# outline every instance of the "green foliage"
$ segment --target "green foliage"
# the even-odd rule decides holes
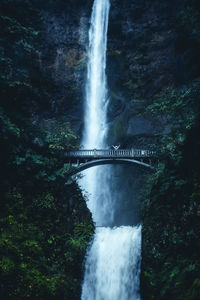
[[[192,34],[194,35],[199,34],[198,32],[200,29],[200,17],[199,4],[198,0],[183,0],[181,4],[181,7],[177,14],[175,21],[176,28],[181,34],[186,33]]]
[[[93,226],[90,222],[88,212],[79,190],[73,181],[69,187],[65,187],[64,182],[54,181],[54,187],[43,184],[43,188],[38,186],[36,191],[32,191],[31,197],[29,190],[25,191],[22,183],[20,188],[24,192],[19,192],[19,187],[9,191],[3,197],[4,201],[1,206],[0,227],[1,225],[0,248],[1,257],[0,264],[0,275],[2,284],[1,294],[4,295],[4,299],[27,299],[25,298],[40,299],[46,297],[49,299],[64,299],[70,295],[70,299],[79,299],[80,295],[80,288],[81,274],[80,269],[82,260],[90,237],[93,231]]]
[[[70,124],[63,121],[57,121],[53,118],[48,124],[45,129],[46,133],[45,140],[49,145],[49,148],[57,150],[62,150],[72,148],[77,148],[78,146],[77,141],[78,137],[74,134],[69,125]]]
[[[187,88],[181,89],[175,89],[171,91],[167,94],[160,98],[155,100],[152,104],[147,107],[147,111],[152,113],[154,115],[160,115],[160,116],[164,115],[168,117],[168,121],[171,121],[173,126],[178,126],[182,127],[183,131],[185,131],[185,129],[189,129],[193,126],[194,122],[199,115],[199,111],[200,107],[198,102],[200,91],[200,79],[197,79],[191,83]]]
[[[52,94],[57,92],[54,82],[40,70],[38,58],[38,46],[40,42],[41,35],[38,28],[40,23],[40,13],[37,7],[43,4],[36,1],[28,0],[0,0],[0,84],[1,94],[0,117],[0,147],[1,151],[0,160],[1,169],[0,178],[1,185],[0,194],[0,297],[5,300],[10,299],[22,300],[27,299],[68,299],[72,300],[80,299],[80,289],[82,277],[82,263],[88,242],[93,232],[91,217],[77,185],[73,180],[65,177],[65,173],[68,167],[62,156],[63,150],[77,147],[77,138],[66,119],[61,116],[56,120],[51,110]]]
[[[4,111],[0,109],[0,118],[1,126],[3,130],[3,134],[5,135],[9,134],[14,135],[18,137],[20,136],[20,129],[13,123],[12,122],[6,115],[6,114],[2,112]]]
[[[143,299],[152,300],[154,299],[159,300],[171,299],[182,300],[195,300],[199,299],[199,272],[200,264],[198,254],[200,250],[199,202],[200,168],[199,151],[200,153],[199,133],[200,129],[199,116],[200,109],[199,104],[199,94],[200,84],[199,78],[183,89],[175,90],[150,105],[147,109],[152,113],[158,115],[167,114],[173,125],[170,133],[164,136],[157,137],[160,149],[159,157],[160,163],[159,167],[156,173],[148,179],[146,188],[142,197],[143,205],[143,251],[142,274],[142,283]]]

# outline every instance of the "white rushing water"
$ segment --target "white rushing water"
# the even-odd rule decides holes
[[[94,3],[91,20],[91,24],[89,32],[89,40],[88,59],[87,72],[86,95],[86,103],[84,119],[84,138],[83,136],[84,147],[89,149],[93,147],[100,148],[105,145],[105,141],[107,130],[107,124],[106,120],[108,100],[107,93],[107,87],[105,70],[106,68],[106,59],[107,37],[108,20],[110,4],[109,5],[109,0],[94,1]]]
[[[82,299],[99,300],[140,300],[139,289],[140,258],[139,260],[141,249],[141,226],[137,227],[123,226],[124,227],[112,228],[98,228],[92,245],[88,253],[86,266],[84,283],[82,291]]]
[[[108,22],[110,5],[109,0],[95,0],[94,2],[91,19],[91,24],[89,32],[88,62],[87,69],[86,96],[85,112],[84,115],[84,130],[82,143],[85,149],[104,149],[106,146],[106,140],[108,127],[107,124],[107,109],[108,103],[107,88],[107,84],[105,71],[106,67],[106,59],[107,37]],[[87,204],[93,215],[93,218],[97,225],[107,224],[111,224],[113,220],[113,202],[109,190],[109,186],[108,184],[110,175],[109,172],[109,166],[105,166],[103,167],[95,167],[84,172],[85,175],[81,181],[81,185],[87,192],[89,196],[88,199]]]
[[[85,266],[85,272],[82,290],[81,300],[140,300],[139,289],[140,258],[141,248],[141,227],[122,226],[117,228],[101,227],[97,228],[95,234],[94,239],[87,252]],[[106,143],[108,129],[107,120],[107,108],[109,103],[107,94],[106,69],[106,59],[107,37],[108,23],[110,4],[109,0],[94,0],[89,33],[88,63],[87,70],[86,96],[84,118],[84,128],[82,144],[85,149],[100,149],[108,147]],[[88,207],[92,213],[93,219],[98,226],[113,226],[114,222],[114,201],[110,184],[111,178],[110,166],[99,166],[86,170],[80,182],[81,187],[86,191],[88,200],[87,203]]]

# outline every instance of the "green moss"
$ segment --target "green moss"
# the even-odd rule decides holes
[[[131,90],[133,90],[139,88],[139,84],[134,82],[130,79],[129,81],[123,84],[124,86]]]
[[[111,90],[110,92],[110,96],[112,100],[116,101],[121,100],[121,98],[118,93],[114,92],[116,91]]]
[[[87,62],[86,57],[86,56],[82,57],[81,59],[77,60],[75,66],[75,70],[80,70],[86,67]]]
[[[108,138],[110,143],[113,143],[117,141],[123,136],[125,131],[124,124],[119,120],[114,123],[114,124],[110,129],[108,134]]]
[[[143,103],[147,101],[148,100],[144,99],[140,98],[141,99],[135,98],[137,99],[131,99],[130,102],[133,103]]]

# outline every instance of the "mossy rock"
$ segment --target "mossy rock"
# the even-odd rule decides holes
[[[125,135],[125,127],[121,120],[116,121],[113,125],[109,130],[108,135],[108,140],[109,140],[111,144],[117,142],[115,141],[119,141],[121,138],[121,137]]]

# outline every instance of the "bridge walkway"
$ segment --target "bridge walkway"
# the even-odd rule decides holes
[[[71,161],[71,162],[75,160],[75,161],[79,160],[81,163],[81,161],[85,161],[101,159],[118,159],[120,158],[135,159],[150,158],[155,156],[155,152],[150,150],[132,149],[118,149],[120,150],[108,149],[101,150],[97,149],[93,149],[91,150],[77,150],[69,151],[65,153],[65,157]]]

